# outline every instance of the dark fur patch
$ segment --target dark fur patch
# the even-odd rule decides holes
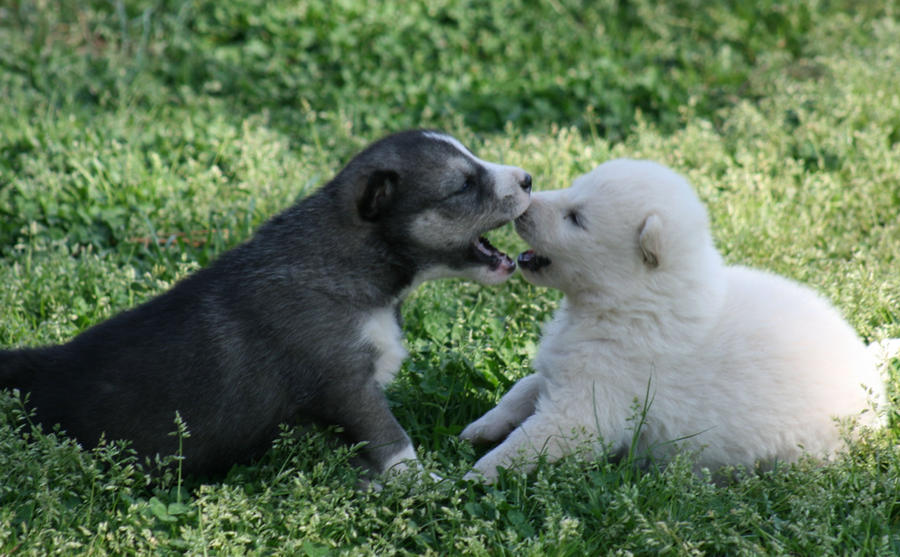
[[[251,240],[221,255],[212,265],[191,275],[160,296],[97,325],[64,345],[0,352],[0,387],[26,390],[39,421],[49,426],[57,423],[88,447],[101,437],[129,439],[141,455],[175,454],[174,419],[177,410],[192,433],[184,448],[188,472],[215,472],[255,456],[268,447],[280,423],[310,420],[342,426],[348,442],[366,442],[365,456],[379,472],[384,462],[411,443],[389,409],[381,389],[373,378],[376,349],[359,338],[360,325],[371,311],[392,307],[398,316],[400,297],[425,265],[440,263],[442,254],[428,253],[408,239],[404,231],[416,208],[440,185],[441,160],[446,160],[448,146],[411,130],[381,139],[357,155],[333,180],[305,199],[270,219]]]

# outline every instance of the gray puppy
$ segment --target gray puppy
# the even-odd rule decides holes
[[[48,426],[57,423],[86,446],[93,446],[101,437],[130,440],[140,455],[174,454],[178,442],[170,435],[177,410],[192,433],[184,448],[185,470],[194,473],[216,472],[260,454],[271,444],[280,423],[315,422],[342,426],[347,442],[366,442],[363,455],[374,472],[405,467],[417,458],[409,438],[390,411],[382,387],[391,380],[406,356],[399,321],[400,302],[423,280],[458,276],[489,284],[501,283],[513,273],[516,264],[480,235],[523,214],[530,201],[531,177],[522,169],[481,161],[451,136],[429,131],[406,131],[385,138],[367,147],[324,187],[266,222],[249,241],[221,255],[212,265],[182,280],[166,293],[91,328],[64,345],[0,352],[0,388],[17,388],[28,394],[39,421]]]

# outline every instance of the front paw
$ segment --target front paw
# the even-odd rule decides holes
[[[462,439],[468,441],[474,444],[480,444],[495,443],[503,439],[508,432],[505,428],[497,427],[496,424],[488,422],[482,418],[468,425],[458,436]]]
[[[460,433],[459,437],[474,444],[483,444],[496,443],[502,441],[515,426],[503,417],[497,415],[496,411],[491,411],[469,425]]]
[[[486,485],[491,485],[497,480],[498,474],[496,468],[493,468],[489,470],[485,469],[483,470],[478,468],[477,462],[474,468],[463,476],[463,481],[479,483]]]

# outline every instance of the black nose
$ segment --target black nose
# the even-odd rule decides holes
[[[521,188],[526,192],[530,192],[532,188],[532,177],[526,172],[520,184]]]

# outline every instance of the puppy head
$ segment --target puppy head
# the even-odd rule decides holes
[[[637,290],[643,289],[660,274],[676,272],[693,264],[698,257],[714,249],[709,235],[707,213],[685,179],[670,169],[654,162],[619,159],[602,164],[592,171],[578,177],[568,189],[534,194],[530,208],[516,222],[517,232],[533,249],[520,254],[519,262],[526,279],[535,284],[557,288],[571,296],[582,294],[599,295],[616,300],[628,298]]]
[[[516,265],[512,259],[492,246],[482,234],[513,220],[524,212],[530,202],[531,178],[523,169],[480,160],[452,136],[436,132],[417,130],[395,134],[373,144],[350,165],[357,174],[355,204],[359,222],[376,230],[391,248],[402,252],[416,262],[416,281],[446,277],[462,277],[489,284],[501,283],[512,274]]]

